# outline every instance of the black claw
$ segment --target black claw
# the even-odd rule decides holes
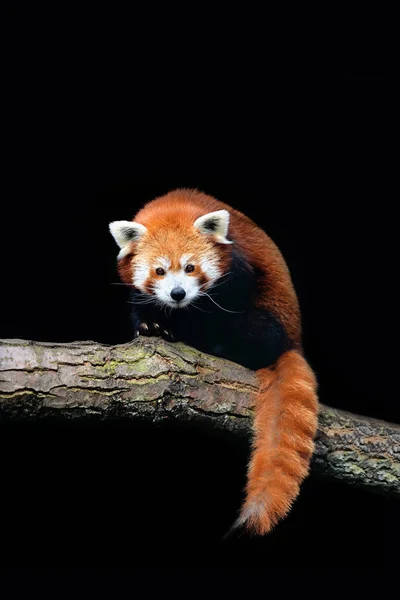
[[[175,341],[175,339],[171,331],[167,330],[163,330],[163,332],[162,334],[164,339],[168,341]]]
[[[138,337],[139,335],[150,336],[152,335],[157,336],[161,335],[165,339],[169,341],[176,341],[173,335],[170,331],[166,329],[162,329],[159,323],[152,322],[148,324],[145,322],[139,323],[139,329],[134,332],[134,338]]]

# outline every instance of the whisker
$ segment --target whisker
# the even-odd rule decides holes
[[[222,280],[223,279],[228,276],[233,274],[233,272],[228,272],[226,273],[219,278],[218,281]]]
[[[129,284],[124,282],[109,282],[110,285],[116,285],[129,287],[133,287],[133,284]]]
[[[211,290],[216,288],[223,284],[228,282],[228,281],[233,278],[231,277],[228,279],[224,279],[229,275],[233,275],[233,272],[228,272],[220,278],[219,278],[215,284],[211,285],[209,289]]]
[[[229,313],[234,313],[236,314],[243,313],[246,311],[234,311],[226,309],[219,305],[210,295],[205,292],[202,292],[202,294],[206,295],[214,304],[222,310]]]
[[[189,305],[196,309],[200,311],[201,312],[209,314],[211,314],[211,311],[206,311],[202,309],[196,305],[193,302]],[[187,306],[186,308],[188,308]]]
[[[127,300],[126,302],[133,305],[141,305],[150,304],[154,303],[152,299],[150,300],[146,300],[134,302],[130,301]]]

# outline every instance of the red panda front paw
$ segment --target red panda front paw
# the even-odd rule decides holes
[[[139,337],[139,335],[146,336],[155,336],[160,335],[161,329],[158,323],[153,323],[141,322],[138,327],[138,328],[134,333],[134,338]]]
[[[149,323],[143,322],[140,323],[138,329],[134,333],[134,339],[141,335],[146,336],[160,336],[164,339],[168,341],[176,341],[171,331],[162,327],[160,324],[153,322]]]

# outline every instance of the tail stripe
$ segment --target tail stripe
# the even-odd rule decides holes
[[[260,534],[264,534],[270,531],[281,517],[286,515],[299,492],[300,484],[307,475],[314,446],[313,440],[316,432],[318,407],[317,394],[317,385],[314,374],[302,355],[295,350],[291,350],[280,357],[274,369],[262,369],[257,372],[260,383],[260,391],[256,403],[253,450],[248,470],[248,480],[246,488],[246,499],[236,525],[245,525],[250,531]]]

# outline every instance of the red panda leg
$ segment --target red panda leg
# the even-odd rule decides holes
[[[255,413],[253,451],[248,470],[248,480],[246,488],[246,498],[236,525],[245,525],[249,531],[259,534],[264,534],[270,531],[278,521],[288,513],[299,492],[299,486],[307,474],[314,446],[313,440],[316,432],[318,407],[316,379],[306,360],[296,351],[292,350],[283,354],[272,369],[260,369],[257,373],[260,384]]]

